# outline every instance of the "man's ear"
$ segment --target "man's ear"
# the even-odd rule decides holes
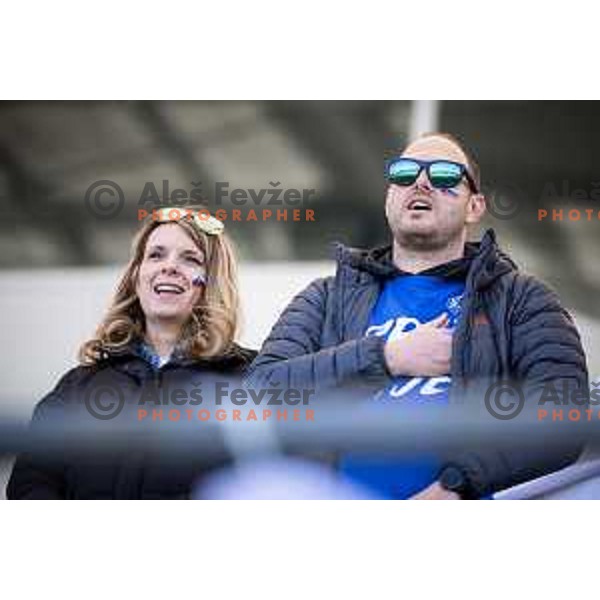
[[[476,224],[482,219],[486,211],[486,200],[483,194],[472,194],[469,198],[467,205],[466,218],[466,224]]]

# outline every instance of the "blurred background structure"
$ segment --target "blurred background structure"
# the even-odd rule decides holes
[[[470,148],[482,168],[484,186],[488,192],[514,193],[525,207],[510,222],[488,221],[526,247],[537,268],[547,268],[547,278],[569,290],[567,294],[591,313],[600,313],[588,292],[596,290],[593,261],[581,260],[592,254],[597,220],[590,226],[544,221],[543,226],[534,226],[541,195],[548,194],[562,207],[594,208],[593,201],[568,202],[562,193],[565,181],[570,191],[581,189],[590,193],[600,181],[597,167],[600,154],[600,102],[358,102],[354,101],[246,102],[4,102],[0,104],[0,200],[2,239],[0,266],[10,268],[89,266],[122,262],[135,224],[135,211],[146,182],[154,182],[160,192],[162,180],[169,180],[170,189],[191,189],[191,182],[201,181],[209,197],[212,182],[228,181],[231,188],[268,188],[270,181],[281,181],[281,188],[313,188],[319,197],[311,204],[319,213],[315,224],[291,223],[263,227],[264,235],[256,236],[254,228],[238,225],[231,228],[245,260],[311,260],[326,257],[326,243],[335,239],[365,247],[387,239],[382,208],[382,155],[420,132],[439,129],[456,134]],[[84,194],[93,182],[104,179],[114,181],[125,191],[126,207],[116,218],[103,222],[85,209]],[[600,190],[595,206],[600,207]]]
[[[554,287],[577,321],[587,351],[591,374],[600,374],[600,260],[600,102],[383,101],[209,102],[4,102],[0,103],[0,320],[4,349],[0,358],[0,408],[27,419],[33,406],[74,362],[77,346],[92,332],[111,296],[119,270],[127,259],[132,235],[138,226],[137,211],[145,186],[151,181],[162,196],[162,180],[168,180],[170,189],[190,190],[199,180],[210,209],[215,208],[211,192],[216,182],[229,182],[229,189],[265,189],[280,181],[280,189],[313,189],[317,192],[306,206],[315,211],[315,222],[236,222],[226,224],[239,249],[246,324],[242,341],[257,348],[286,302],[313,278],[331,272],[331,242],[338,241],[363,248],[388,241],[383,209],[384,202],[383,157],[419,133],[436,130],[450,132],[462,140],[481,166],[483,186],[495,208],[481,227],[495,227],[501,243],[519,265]],[[113,219],[101,218],[88,209],[84,200],[89,186],[100,180],[112,180],[124,190],[125,206]],[[568,211],[576,208],[584,217],[570,221]],[[552,209],[563,210],[562,220],[551,220]],[[539,208],[547,209],[550,216],[539,222]],[[222,209],[241,208],[224,202]],[[585,211],[591,209],[593,217],[588,221]]]

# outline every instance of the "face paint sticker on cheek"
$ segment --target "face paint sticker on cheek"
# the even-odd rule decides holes
[[[203,273],[199,273],[194,276],[192,280],[192,284],[196,287],[200,287],[206,285],[207,281],[206,277]]]
[[[455,189],[451,188],[443,188],[442,190],[441,188],[442,193],[450,195],[456,197],[458,196],[458,193]]]

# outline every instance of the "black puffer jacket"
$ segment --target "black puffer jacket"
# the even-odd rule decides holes
[[[568,382],[579,389],[587,389],[586,361],[578,333],[569,314],[562,308],[556,295],[536,279],[520,272],[511,259],[498,248],[493,230],[488,230],[480,243],[467,243],[466,258],[444,266],[445,271],[466,268],[466,283],[461,316],[453,338],[450,403],[458,405],[471,395],[481,404],[482,392],[495,382],[509,379],[524,387],[530,408],[529,394],[550,381]],[[390,247],[368,252],[338,247],[336,276],[315,281],[292,301],[274,327],[251,368],[250,375],[253,384],[259,386],[270,382],[294,388],[361,388],[361,394],[373,393],[388,386],[391,380],[385,364],[383,337],[365,337],[370,314],[385,281],[400,273],[391,261]],[[482,443],[467,446],[447,464],[458,467],[469,476],[473,496],[482,496],[562,468],[577,458],[582,444],[570,441],[565,444],[550,443],[524,448],[516,443],[500,449]]]
[[[173,499],[189,497],[192,486],[207,469],[218,465],[198,452],[186,451],[186,435],[200,435],[208,429],[196,416],[200,408],[209,408],[215,382],[239,382],[256,353],[237,346],[226,356],[203,360],[176,358],[156,370],[132,348],[118,354],[113,354],[96,366],[79,366],[68,372],[53,390],[36,407],[32,421],[32,429],[39,447],[34,453],[19,455],[6,490],[8,499]],[[114,445],[111,437],[120,431],[148,433],[143,424],[135,420],[139,408],[163,410],[163,421],[153,424],[155,434],[182,434],[180,452],[173,453],[173,444],[167,446],[170,452],[165,455],[159,450],[139,444],[140,440],[116,435]],[[70,433],[63,449],[60,444],[48,453],[40,436],[58,432]],[[167,413],[171,409],[192,411],[193,421],[189,423],[169,423]],[[163,398],[173,399],[177,393],[187,398],[185,402],[165,403]],[[195,404],[193,390],[203,398],[203,403]],[[102,418],[93,418],[89,407]],[[95,440],[83,439],[93,435]]]

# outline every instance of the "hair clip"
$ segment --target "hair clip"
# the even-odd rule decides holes
[[[158,222],[172,222],[191,218],[199,230],[209,235],[220,235],[224,230],[224,223],[216,218],[207,213],[201,216],[196,212],[187,209],[183,209],[176,207],[165,207],[157,210],[158,218]]]

